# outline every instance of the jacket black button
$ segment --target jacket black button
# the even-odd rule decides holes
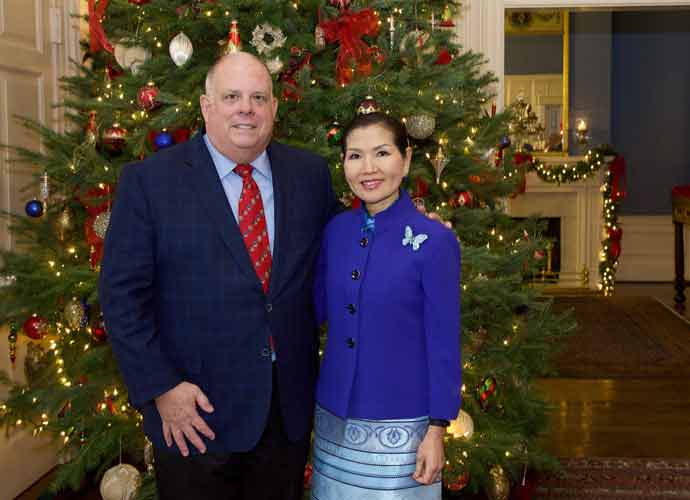
[[[355,347],[355,343],[354,339],[350,337],[346,341],[346,343],[349,348],[353,348]]]
[[[360,245],[363,249],[364,248],[368,245],[368,238],[364,237],[360,240]]]
[[[356,270],[353,270],[351,274],[352,280],[359,280],[359,279],[361,275],[360,271]]]
[[[270,348],[266,347],[264,347],[261,351],[261,356],[264,357],[270,357],[271,353]]]
[[[272,305],[273,304],[269,303],[267,304],[266,304],[265,308],[268,313],[272,312]]]
[[[347,305],[347,309],[351,315],[356,313],[356,306],[353,304],[349,304]]]

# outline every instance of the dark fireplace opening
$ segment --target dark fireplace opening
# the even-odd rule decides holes
[[[538,272],[531,277],[531,281],[539,281],[555,283],[559,281],[559,274],[561,270],[561,221],[560,217],[540,217],[538,220],[542,229],[542,237],[549,242],[547,249]],[[525,218],[515,217],[514,220],[522,222]]]

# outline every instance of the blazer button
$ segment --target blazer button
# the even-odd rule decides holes
[[[352,271],[351,276],[352,280],[359,280],[359,279],[361,275],[360,271],[359,271],[356,269]]]
[[[265,308],[268,313],[271,313],[272,311],[272,305],[273,304],[270,303],[266,304]]]
[[[271,356],[271,352],[269,348],[268,347],[264,347],[261,351],[261,356],[265,358],[269,357]]]
[[[355,343],[354,339],[350,337],[346,341],[346,343],[349,348],[353,348],[355,347]]]
[[[367,247],[368,243],[368,238],[364,237],[360,240],[360,246],[363,248]]]
[[[356,306],[353,304],[348,304],[347,307],[347,309],[349,313],[354,315],[356,312]]]

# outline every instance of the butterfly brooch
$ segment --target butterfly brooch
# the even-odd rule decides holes
[[[414,235],[412,230],[410,226],[405,227],[404,237],[402,240],[402,245],[405,246],[411,245],[413,251],[418,251],[422,243],[423,243],[428,239],[428,235],[422,233]]]

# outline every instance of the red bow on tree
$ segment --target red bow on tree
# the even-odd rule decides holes
[[[102,49],[103,49],[112,54],[114,50],[104,31],[101,23],[106,9],[110,0],[101,0],[96,7],[96,0],[88,0],[88,9],[90,40],[90,52],[95,53]]]
[[[376,58],[378,52],[360,39],[364,36],[374,37],[378,34],[379,22],[378,16],[370,7],[357,12],[352,12],[348,10],[343,10],[337,19],[324,22],[320,21],[319,26],[323,29],[327,43],[340,42],[340,47],[336,63],[336,68],[338,84],[345,85],[352,81],[355,75],[366,76],[370,75],[372,71],[372,58]]]
[[[611,179],[611,198],[614,203],[626,197],[626,166],[624,158],[621,156],[617,156],[612,162],[609,168]]]

